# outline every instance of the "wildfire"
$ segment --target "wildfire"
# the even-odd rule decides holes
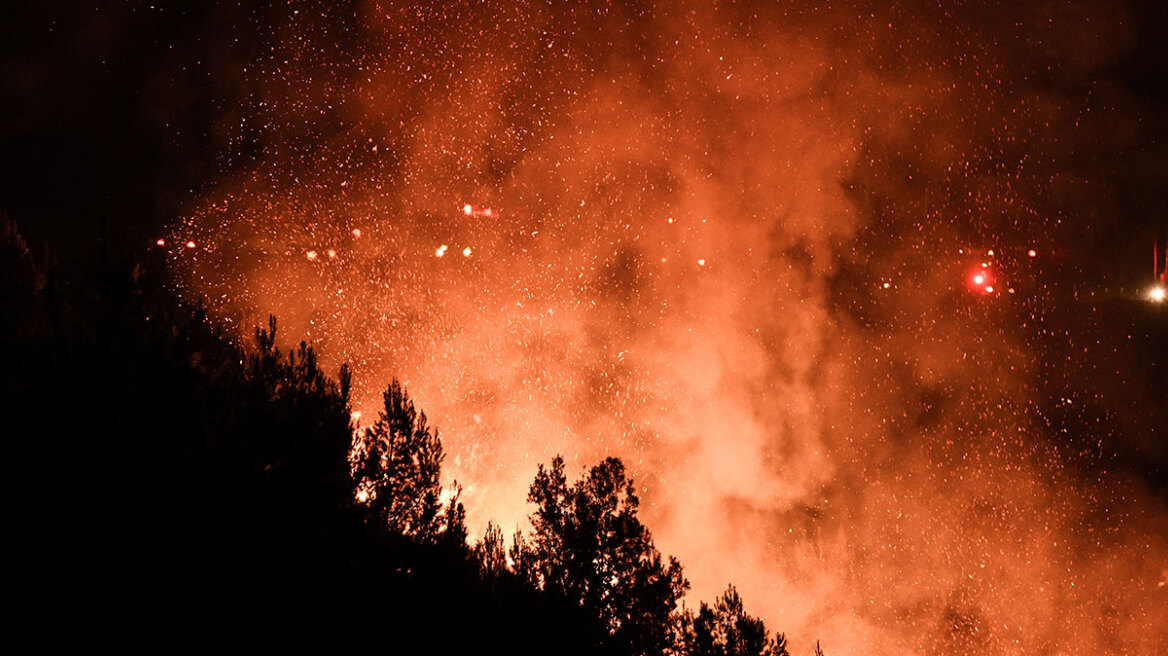
[[[1049,259],[1045,238],[1066,214],[1044,182],[1067,177],[1054,163],[1073,149],[1064,108],[1026,100],[1034,80],[1012,76],[1009,58],[1035,49],[1029,40],[999,49],[961,21],[937,14],[937,35],[877,2],[859,19],[833,2],[812,16],[774,6],[658,8],[580,15],[566,3],[459,5],[458,20],[439,2],[431,12],[300,15],[295,35],[247,72],[254,94],[239,109],[274,145],[212,187],[169,237],[201,239],[199,257],[172,257],[185,292],[220,318],[277,314],[284,337],[316,339],[324,367],[353,364],[353,406],[370,413],[391,377],[402,379],[443,435],[449,475],[463,482],[471,526],[525,524],[527,486],[538,464],[562,452],[572,467],[619,455],[635,473],[647,519],[662,550],[680,557],[697,599],[711,599],[733,580],[768,622],[793,635],[838,634],[841,654],[883,645],[884,653],[957,653],[945,646],[954,633],[988,635],[986,653],[1112,650],[1154,654],[1145,640],[1168,616],[1147,593],[1146,565],[1168,554],[1163,537],[1132,523],[1131,544],[1109,541],[1136,495],[1118,496],[1057,458],[1067,437],[1055,435],[1035,378],[1048,359],[1034,330],[1044,319],[1019,278]],[[1032,315],[971,322],[971,302]],[[344,48],[324,39],[336,22],[353,20]],[[1020,3],[991,25],[1034,23]],[[618,34],[652,35],[614,50],[598,47]],[[372,157],[365,134],[395,145]]]

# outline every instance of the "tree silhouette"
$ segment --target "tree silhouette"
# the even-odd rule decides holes
[[[440,475],[443,452],[437,433],[428,426],[425,412],[418,412],[399,382],[395,378],[383,394],[383,406],[377,422],[356,439],[353,451],[353,475],[357,488],[357,498],[367,506],[375,523],[395,533],[426,543],[436,542],[442,535],[456,540],[459,535],[465,544],[465,513],[455,493],[444,510]]]
[[[473,550],[474,559],[478,563],[480,575],[484,580],[489,582],[498,578],[508,572],[507,559],[503,535],[498,526],[489,521],[483,537],[475,546]]]
[[[637,518],[639,500],[620,460],[612,457],[592,468],[585,478],[570,486],[566,481],[563,459],[557,456],[547,470],[541,465],[527,497],[538,506],[531,518],[533,533],[530,544],[518,539],[513,550],[517,571],[535,586],[555,595],[561,595],[596,618],[606,639],[603,646],[634,654],[662,654],[670,645],[677,601],[688,586],[678,562],[671,557],[665,566],[647,528]]]
[[[687,626],[683,633],[686,644],[683,651],[694,656],[788,656],[785,634],[778,634],[772,639],[762,621],[745,613],[741,597],[732,584],[712,607],[703,602],[696,617],[688,616],[685,622]]]
[[[331,651],[387,649],[409,653],[469,653],[489,643],[508,653],[676,653],[677,600],[686,585],[676,561],[664,564],[636,515],[638,500],[619,460],[609,459],[569,486],[559,458],[536,479],[531,498],[539,506],[530,543],[520,534],[508,552],[498,526],[490,525],[472,553],[466,546],[465,513],[456,487],[441,489],[442,445],[399,383],[390,383],[377,424],[355,437],[351,420],[347,367],[335,380],[321,372],[314,347],[304,341],[285,352],[278,347],[274,317],[242,346],[231,331],[209,320],[202,308],[173,297],[159,261],[110,262],[91,274],[34,258],[11,222],[0,221],[0,300],[12,313],[0,317],[6,365],[0,373],[0,400],[6,404],[9,472],[17,572],[11,586],[22,607],[37,617],[77,616],[80,635],[93,635],[131,615],[159,636],[201,635],[211,639],[262,639],[266,645],[304,647],[316,640]],[[110,606],[103,593],[117,588],[124,602]],[[116,439],[94,439],[95,420]],[[45,485],[44,463],[52,467],[53,485]],[[70,521],[44,521],[59,516],[70,508]],[[76,548],[90,534],[104,538]],[[37,426],[23,427],[20,418],[35,419]]]

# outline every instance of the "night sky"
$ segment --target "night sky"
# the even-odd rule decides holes
[[[946,653],[944,634],[955,617],[991,636],[983,653],[1161,653],[1168,643],[1168,307],[1151,301],[1154,244],[1162,261],[1168,232],[1168,8],[1145,1],[996,3],[417,3],[120,3],[0,8],[0,204],[33,246],[68,264],[122,254],[164,264],[175,298],[206,302],[211,320],[244,337],[274,312],[288,341],[312,340],[328,370],[353,366],[356,412],[371,413],[388,379],[399,376],[442,433],[449,457],[446,475],[461,482],[474,533],[493,517],[509,533],[529,512],[524,496],[537,464],[561,452],[574,472],[611,454],[623,458],[643,493],[643,513],[662,550],[683,561],[696,599],[709,599],[734,580],[747,603],[805,652],[809,636],[831,636],[838,653]]]

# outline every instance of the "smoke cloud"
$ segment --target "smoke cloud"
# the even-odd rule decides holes
[[[353,366],[356,407],[369,424],[389,378],[399,377],[439,430],[448,455],[446,475],[461,482],[472,525],[523,526],[535,467],[560,452],[577,472],[608,455],[620,456],[634,473],[659,548],[680,558],[693,585],[691,606],[736,583],[749,607],[806,653],[819,637],[830,654],[1162,653],[1168,644],[1168,512],[1137,475],[1089,468],[1067,455],[1050,420],[1046,332],[1063,289],[1047,282],[1068,269],[1058,256],[1067,235],[1089,239],[1128,208],[1120,196],[1127,168],[1106,168],[1140,140],[1141,107],[1120,88],[1092,83],[1130,51],[1135,36],[1120,9],[1092,5],[1000,7],[867,3],[624,4],[584,8],[561,3],[362,3],[344,12],[307,2],[272,12],[268,55],[239,73],[237,107],[216,127],[226,135],[225,173],[174,226],[172,260],[182,294],[207,299],[215,317],[246,334],[270,312],[278,316],[284,338],[312,340],[328,366]],[[971,294],[965,273],[985,260],[1015,293]]]

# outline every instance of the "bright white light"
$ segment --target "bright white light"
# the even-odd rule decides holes
[[[1151,301],[1159,303],[1164,301],[1168,296],[1168,291],[1162,286],[1154,286],[1148,292],[1148,296]]]

